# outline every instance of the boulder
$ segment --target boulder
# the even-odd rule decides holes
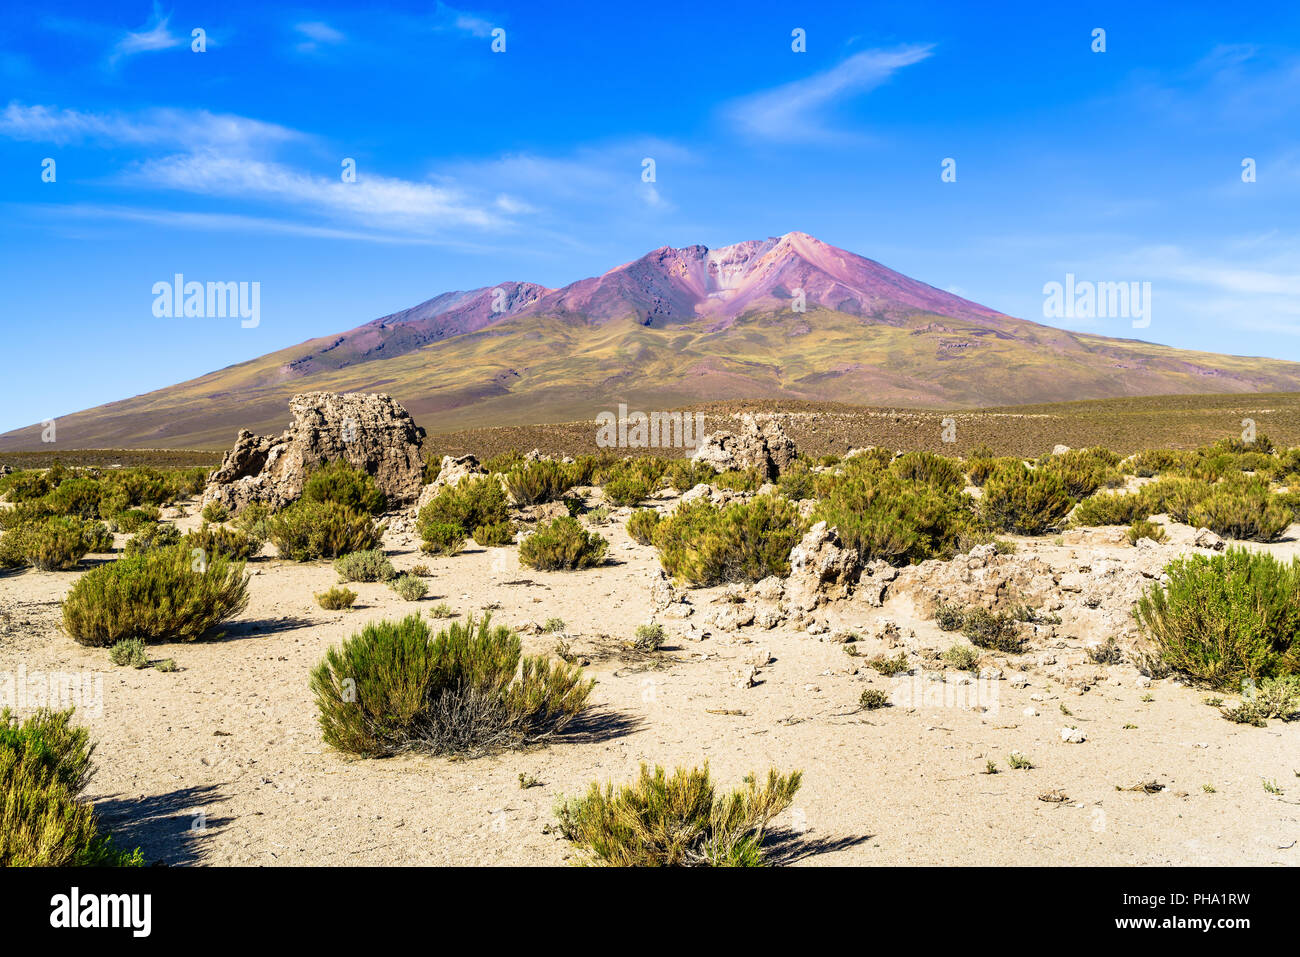
[[[719,471],[755,469],[767,480],[775,480],[796,458],[797,450],[793,442],[785,433],[778,422],[772,416],[757,416],[747,413],[740,416],[740,428],[738,432],[718,431],[705,436],[692,457],[693,461],[706,463]]]
[[[842,546],[836,529],[822,521],[815,524],[790,553],[791,573],[786,583],[785,594],[787,604],[796,610],[809,611],[829,600],[848,597],[861,572],[857,550]]]
[[[417,509],[422,508],[445,488],[454,487],[466,477],[486,474],[475,456],[471,455],[456,457],[446,455],[442,457],[440,470],[435,480],[420,491],[417,502]]]
[[[217,502],[236,512],[253,501],[278,509],[297,499],[311,470],[338,459],[371,476],[393,504],[410,503],[420,494],[423,468],[419,449],[425,435],[404,408],[386,394],[343,394],[314,392],[295,395],[289,402],[294,421],[280,437],[257,436],[247,430],[241,430],[232,449],[226,453],[220,466],[210,474],[202,502]]]

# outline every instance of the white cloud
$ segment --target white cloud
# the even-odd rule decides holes
[[[326,23],[319,21],[298,22],[293,29],[305,39],[295,47],[301,52],[308,53],[315,52],[322,46],[335,46],[346,42],[347,38],[345,34]]]
[[[450,29],[479,38],[485,38],[490,37],[494,24],[483,16],[454,9],[439,1],[435,14],[436,29]]]
[[[161,108],[130,115],[118,113],[93,113],[12,102],[0,113],[0,136],[22,141],[45,142],[60,145],[91,142],[107,145],[142,146],[164,146],[182,149],[220,148],[227,151],[240,152],[306,139],[302,134],[278,125],[229,114],[214,114],[205,110],[191,111]]]
[[[922,61],[930,56],[932,47],[927,45],[910,45],[891,49],[873,49],[854,54],[831,69],[779,87],[735,100],[725,108],[726,115],[740,131],[751,136],[768,139],[803,138],[825,138],[832,135],[825,125],[826,113],[836,102],[871,91],[886,82],[902,68]]]
[[[500,216],[459,190],[360,172],[355,183],[310,174],[273,162],[225,156],[207,152],[171,156],[138,165],[129,179],[136,184],[196,194],[283,203],[374,228],[426,233],[443,227],[470,226],[484,228],[504,225]]]
[[[162,15],[159,5],[155,3],[151,17],[144,27],[137,31],[128,31],[114,46],[109,58],[110,64],[114,64],[122,58],[145,52],[155,52],[185,45],[188,40],[172,33],[169,28],[169,18]]]

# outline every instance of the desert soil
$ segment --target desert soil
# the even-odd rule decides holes
[[[86,649],[61,633],[59,603],[78,573],[32,571],[0,578],[0,674],[85,673],[102,680],[101,706],[79,712],[99,745],[89,795],[120,841],[165,864],[319,865],[560,864],[574,859],[572,849],[549,827],[556,798],[584,791],[592,781],[630,779],[640,763],[709,764],[720,783],[735,784],[749,771],[802,768],[805,785],[779,823],[777,859],[798,864],[1295,865],[1300,858],[1300,722],[1259,728],[1229,723],[1204,702],[1207,692],[1170,678],[1147,681],[1131,663],[1095,666],[1087,691],[1060,683],[1041,663],[1055,657],[1082,659],[1085,635],[1072,635],[1068,619],[1047,647],[993,663],[1005,673],[975,705],[934,700],[864,712],[857,704],[864,687],[892,690],[919,677],[885,678],[863,664],[866,656],[895,650],[876,637],[881,618],[895,621],[913,648],[946,649],[954,641],[899,597],[878,608],[850,599],[827,611],[836,627],[862,633],[858,658],[834,640],[785,627],[727,632],[703,624],[719,589],[691,591],[692,617],[663,620],[671,639],[655,659],[623,655],[619,644],[652,615],[658,564],[654,549],[631,542],[623,528],[625,509],[597,529],[611,541],[611,563],[582,573],[538,572],[519,566],[518,548],[471,548],[452,558],[425,557],[409,532],[389,531],[384,544],[399,570],[428,565],[430,595],[405,603],[384,584],[354,584],[361,597],[350,611],[322,611],[312,597],[337,581],[330,563],[293,564],[265,556],[251,563],[250,605],[219,640],[151,647],[152,658],[175,658],[179,672],[113,668],[104,649]],[[329,750],[321,741],[307,676],[326,650],[372,620],[428,611],[440,601],[464,616],[490,607],[494,621],[520,626],[562,618],[569,647],[590,659],[596,717],[577,733],[529,750],[461,760],[421,757],[361,761]],[[1065,570],[1102,557],[1132,563],[1140,550],[1102,535],[1019,541],[1020,552]],[[559,638],[526,628],[527,651],[554,651]],[[1265,548],[1284,558],[1300,553],[1296,527],[1284,542]],[[754,686],[742,687],[735,674],[762,660]],[[1087,734],[1084,743],[1064,743],[1059,732],[1072,725]],[[1032,770],[1012,770],[1006,758],[1015,751],[1029,758]],[[1159,546],[1162,560],[1192,549],[1185,543]],[[1152,781],[1164,786],[1157,793],[1117,789]],[[179,526],[196,525],[193,502]],[[521,773],[540,783],[522,789]]]

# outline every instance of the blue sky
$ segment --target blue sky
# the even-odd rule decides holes
[[[420,3],[278,7],[261,3],[10,3],[0,15],[0,283],[4,304],[2,431],[149,390],[407,307],[441,292],[518,279],[559,286],[667,245],[719,245],[800,230],[1010,314],[1043,321],[1043,284],[1065,278],[1152,283],[1152,324],[1138,333],[1127,319],[1058,320],[1065,327],[1207,350],[1300,359],[1300,5],[1252,5],[1248,15],[1214,4],[872,3],[469,4]],[[154,317],[152,285],[180,272],[189,279],[261,282],[261,323]],[[941,182],[941,160],[956,159],[957,182]],[[1242,159],[1256,160],[1257,181],[1242,183]],[[341,182],[343,159],[356,160],[356,183]],[[792,29],[806,30],[806,53],[791,50]],[[642,182],[643,158],[655,159],[656,182]],[[1092,52],[1094,28],[1106,30],[1106,52]],[[191,50],[193,29],[205,30],[206,52]],[[505,30],[505,53],[491,51],[495,28]],[[44,159],[55,160],[55,182],[42,182]]]

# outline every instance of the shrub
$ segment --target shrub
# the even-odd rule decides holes
[[[651,483],[643,477],[633,474],[626,474],[610,479],[602,487],[606,500],[616,506],[632,506],[638,504],[651,494]]]
[[[218,555],[237,561],[246,561],[260,550],[252,539],[243,532],[220,525],[210,525],[205,522],[200,529],[192,531],[184,536],[183,543],[192,552],[197,549],[209,557]]]
[[[245,534],[254,544],[253,554],[257,554],[270,539],[270,527],[271,511],[264,503],[250,503],[240,510],[232,524],[238,530]]]
[[[965,612],[959,607],[941,601],[937,604],[934,614],[934,618],[939,628],[944,631],[957,631],[961,629],[965,620]]]
[[[636,651],[651,652],[659,650],[663,645],[666,639],[665,631],[662,625],[655,623],[638,625],[635,630],[634,639],[631,644]]]
[[[92,551],[111,551],[111,537],[102,523],[84,521],[76,517],[56,516],[38,522],[19,526],[8,533],[4,550],[7,564],[29,565],[44,571],[70,570],[76,567],[84,555]]]
[[[653,509],[637,509],[630,515],[626,528],[629,536],[635,541],[643,545],[652,544],[654,532],[661,519],[660,513]]]
[[[357,597],[357,593],[347,588],[338,586],[333,586],[325,592],[315,594],[315,598],[319,606],[326,610],[343,610],[352,607]]]
[[[689,459],[677,459],[669,462],[661,480],[663,487],[671,487],[680,492],[685,492],[699,484],[707,484],[715,480],[718,473],[710,464]]]
[[[643,764],[637,782],[622,786],[593,784],[585,797],[560,802],[555,809],[561,835],[581,850],[591,862],[608,866],[761,866],[764,862],[763,836],[772,819],[789,807],[802,782],[801,772],[782,775],[772,769],[762,787],[752,773],[745,778],[743,788],[726,795],[717,795],[708,768],[678,769],[669,777],[663,768],[656,766],[652,772]]]
[[[173,525],[158,523],[154,523],[143,528],[128,540],[124,549],[125,555],[132,555],[151,549],[172,547],[180,543],[182,538],[180,531]]]
[[[1206,527],[1217,534],[1227,538],[1265,542],[1273,541],[1280,537],[1292,522],[1292,512],[1265,489],[1254,487],[1243,492],[1229,488],[1216,489],[1190,509],[1189,522],[1199,527]]]
[[[465,531],[459,525],[452,523],[438,523],[430,522],[420,527],[422,537],[421,550],[428,554],[441,555],[454,555],[462,550],[466,541]]]
[[[379,489],[372,476],[352,467],[346,461],[338,460],[323,465],[310,473],[303,486],[302,499],[317,502],[332,502],[358,512],[374,515],[382,514],[387,506],[386,494]]]
[[[1120,477],[1114,468],[1119,460],[1118,456],[1106,449],[1094,448],[1073,451],[1045,457],[1041,469],[1057,475],[1061,480],[1067,495],[1076,500],[1091,495],[1105,484],[1118,484]]]
[[[116,849],[109,834],[101,831],[92,805],[79,799],[90,777],[93,746],[85,729],[71,726],[72,710],[57,712],[41,710],[21,722],[7,709],[0,711],[0,867],[23,866],[141,866],[144,861],[138,849],[129,853]]]
[[[953,459],[926,451],[906,453],[893,461],[889,467],[890,472],[902,480],[928,485],[938,489],[953,492],[961,491],[965,485],[965,475],[960,465]]]
[[[230,513],[227,507],[222,503],[215,501],[211,501],[204,505],[200,512],[200,514],[205,523],[222,523],[227,521],[230,517]]]
[[[513,543],[516,530],[514,524],[508,521],[476,526],[473,533],[473,540],[482,547],[497,547],[509,545]]]
[[[792,501],[797,501],[814,498],[816,494],[816,485],[815,476],[806,462],[801,460],[793,464],[780,474],[776,483],[781,494]]]
[[[928,485],[905,482],[888,475],[851,475],[839,478],[830,488],[826,498],[813,512],[812,521],[823,520],[836,527],[845,544],[856,549],[863,562],[882,560],[895,565],[904,565],[932,558],[950,558],[958,551],[964,536],[972,529],[974,516],[970,498],[959,491],[944,491]]]
[[[1242,699],[1236,707],[1220,709],[1224,717],[1236,723],[1245,723],[1260,727],[1267,726],[1267,718],[1277,718],[1286,721],[1300,719],[1300,677],[1265,678],[1256,689],[1246,689]]]
[[[549,526],[543,526],[523,540],[520,546],[520,560],[523,565],[540,570],[568,570],[586,568],[601,564],[605,559],[608,549],[608,543],[601,535],[585,531],[576,519],[565,516],[554,519]]]
[[[490,626],[490,615],[479,622],[453,623],[433,637],[422,618],[413,614],[401,620],[372,623],[329,652],[311,675],[311,687],[318,705],[324,741],[337,749],[371,757],[387,756],[411,750],[434,754],[474,752],[522,745],[560,732],[580,714],[595,682],[583,679],[581,671],[562,663],[552,664],[544,656],[522,657],[519,639],[510,629]]]
[[[1062,477],[1056,472],[1043,468],[1031,470],[1022,465],[997,470],[986,480],[980,505],[981,514],[992,527],[1014,534],[1038,535],[1060,525],[1073,505],[1073,500]]]
[[[149,661],[144,642],[137,638],[127,638],[113,644],[109,651],[109,657],[112,664],[116,666],[127,666],[139,669],[149,667]]]
[[[1141,520],[1133,523],[1127,530],[1126,535],[1131,544],[1136,545],[1139,540],[1146,538],[1158,542],[1165,538],[1165,532],[1164,527],[1148,520]]]
[[[1011,653],[1018,653],[1022,649],[1023,639],[1015,616],[1004,613],[995,613],[982,608],[977,608],[966,611],[963,619],[962,634],[977,647]]]
[[[1093,495],[1081,501],[1070,517],[1071,523],[1077,526],[1096,526],[1127,525],[1147,518],[1149,514],[1149,497],[1142,494],[1125,494],[1110,493]]]
[[[860,707],[865,710],[874,710],[886,707],[890,704],[889,695],[882,690],[873,688],[867,688],[862,691],[859,700]]]
[[[79,476],[65,479],[52,491],[41,500],[50,510],[52,514],[83,519],[99,518],[99,505],[103,490],[99,482],[89,477]]]
[[[685,503],[659,522],[654,532],[653,541],[660,553],[661,565],[671,576],[704,586],[726,582],[757,581],[770,575],[785,577],[790,573],[789,554],[805,532],[805,524],[792,504],[780,497],[763,495],[746,502],[738,502],[719,508],[706,500]]]
[[[1166,566],[1167,585],[1154,585],[1141,596],[1134,611],[1136,620],[1155,641],[1166,664],[1218,689],[1231,689],[1247,678],[1257,680],[1300,672],[1300,558],[1286,565],[1269,555],[1232,547],[1223,554],[1211,556],[1196,555],[1180,558]]]
[[[1213,493],[1214,487],[1207,482],[1175,476],[1161,479],[1146,486],[1141,493],[1146,499],[1148,514],[1164,513],[1176,522],[1187,523],[1190,519],[1190,513],[1200,502]]]
[[[1179,469],[1189,461],[1189,453],[1177,450],[1165,449],[1150,449],[1140,451],[1130,458],[1127,470],[1137,477],[1150,477],[1162,472]]]
[[[978,662],[979,656],[978,651],[969,645],[955,644],[942,653],[942,659],[956,669],[966,671],[974,671]]]
[[[161,514],[159,508],[152,506],[146,506],[138,509],[128,509],[117,512],[110,516],[120,530],[127,533],[132,533],[160,520]]]
[[[425,539],[424,529],[431,525],[449,524],[457,526],[465,537],[478,527],[509,521],[507,497],[497,479],[491,476],[466,477],[453,487],[445,488],[419,511],[416,528]]]
[[[514,467],[505,476],[506,490],[517,505],[526,506],[555,501],[576,484],[574,470],[565,464],[547,460],[539,460]]]
[[[222,621],[242,611],[247,605],[247,581],[243,565],[216,555],[207,560],[204,572],[185,547],[144,551],[95,568],[81,576],[68,593],[62,605],[64,630],[80,643],[91,646],[110,646],[125,638],[137,637],[146,642],[189,641],[199,638]]]
[[[336,559],[333,567],[343,582],[374,582],[389,581],[397,576],[397,571],[380,548],[352,552]]]
[[[395,578],[389,583],[391,588],[405,601],[416,601],[422,598],[427,594],[428,586],[420,577],[410,574],[402,574]]]
[[[374,549],[380,545],[383,526],[376,527],[370,515],[336,502],[302,499],[272,516],[269,522],[270,537],[282,558],[302,562],[326,558],[333,559],[352,552]]]
[[[1008,468],[1023,467],[1023,463],[1020,459],[1013,457],[973,456],[966,463],[967,475],[972,485],[982,487],[989,478],[997,472]]]
[[[901,651],[894,657],[887,657],[882,654],[877,655],[867,661],[868,665],[884,676],[891,677],[909,671],[910,667],[907,654]]]

